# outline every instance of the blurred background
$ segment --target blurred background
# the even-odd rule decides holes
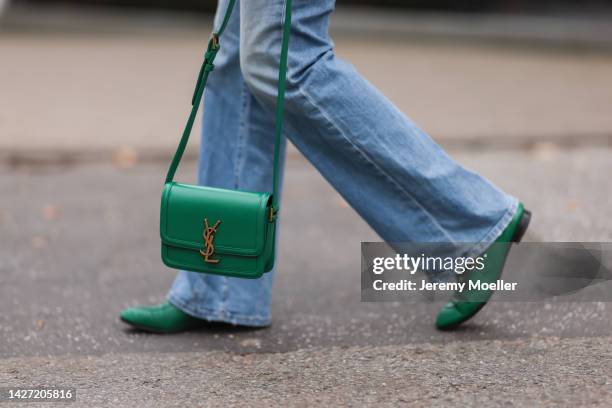
[[[530,2],[518,0],[438,1],[340,0],[331,27],[338,54],[349,60],[404,111],[443,145],[522,145],[536,142],[573,143],[579,139],[605,144],[612,125],[609,55],[612,49],[612,0]],[[118,1],[104,0],[56,1],[13,0],[4,2],[0,31],[0,90],[0,156],[9,161],[37,159],[105,160],[111,156],[149,158],[166,157],[176,141],[188,107],[186,102],[212,22],[214,1]],[[193,157],[197,140],[188,153]]]
[[[610,5],[610,0],[543,0],[539,1],[517,0],[475,0],[469,1],[449,0],[340,0],[340,4],[363,5],[373,7],[390,7],[407,9],[430,10],[479,11],[530,12],[536,11],[541,12],[562,12],[598,10],[604,10],[609,11]],[[126,7],[157,8],[191,10],[210,12],[215,10],[216,0],[131,0],[127,1],[111,0],[13,0],[13,2],[78,4],[107,5]]]
[[[160,263],[158,229],[159,195],[167,166],[181,134],[188,113],[193,86],[211,28],[214,1],[185,0],[112,0],[66,1],[0,0],[0,277],[0,358],[13,358],[19,370],[28,364],[27,356],[173,352],[194,350],[289,351],[311,346],[400,345],[418,342],[436,344],[457,340],[559,338],[586,336],[612,338],[609,303],[488,305],[463,332],[437,333],[431,325],[439,305],[366,304],[359,302],[359,243],[379,239],[294,148],[289,148],[273,326],[257,333],[217,331],[169,337],[150,337],[126,331],[116,316],[124,306],[157,302],[163,298],[174,274]],[[330,26],[338,55],[346,59],[465,166],[474,169],[526,203],[535,215],[530,238],[558,241],[611,241],[612,107],[612,1],[442,0],[340,0]],[[178,180],[194,182],[200,125],[196,126]],[[603,361],[587,347],[567,353]],[[583,388],[558,382],[560,396]],[[458,366],[435,368],[438,373],[455,373]],[[526,377],[529,367],[504,383]],[[546,381],[547,374],[534,377],[534,384]],[[485,354],[499,354],[489,342]],[[544,354],[549,343],[542,343],[537,353]],[[579,340],[566,347],[583,348]],[[545,372],[565,372],[554,366]],[[109,375],[109,382],[123,379]]]

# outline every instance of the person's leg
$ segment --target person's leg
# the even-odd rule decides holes
[[[221,188],[251,191],[272,191],[272,167],[274,140],[274,115],[264,110],[245,85],[239,65],[239,46],[240,4],[237,3],[227,28],[220,40],[221,48],[214,62],[215,68],[209,78],[204,98],[205,108],[198,171],[198,184]],[[177,308],[188,316],[207,321],[216,321],[255,327],[262,327],[270,324],[270,298],[274,272],[270,271],[258,279],[243,279],[181,271],[177,275],[167,297],[170,304],[161,308],[161,312],[151,308],[140,308],[138,319],[147,321],[148,325],[136,325],[146,329],[159,322],[180,316],[176,325],[156,329],[163,332],[179,331],[197,326],[197,321],[183,318],[172,309]],[[215,22],[218,28],[227,6],[227,0],[219,0]],[[286,144],[282,143],[281,165],[284,161]],[[153,318],[147,311],[154,311]]]
[[[479,175],[464,168],[447,155],[435,142],[404,115],[349,64],[336,57],[328,33],[329,16],[334,7],[335,0],[293,0],[285,117],[288,136],[304,155],[386,242],[438,242],[454,244],[453,256],[480,256],[494,241],[518,237],[524,232],[523,213],[517,199],[503,192]],[[274,108],[277,89],[277,77],[285,0],[248,0],[241,5],[241,68],[247,85],[256,98],[270,111]],[[437,327],[452,326],[473,316],[484,303],[458,298],[442,311]],[[484,274],[488,280],[500,275],[507,251],[499,251]]]
[[[333,44],[327,32],[329,15],[334,7],[334,0],[293,0],[286,107],[286,125],[288,136],[296,146],[386,242],[471,242],[483,244],[471,249],[475,253],[480,253],[501,234],[517,208],[517,200],[504,193],[482,177],[460,166],[353,68],[334,54]],[[252,93],[268,109],[272,110],[275,104],[284,0],[252,0],[241,3],[241,65],[244,78]]]
[[[205,95],[205,108],[198,173],[198,180],[201,185],[249,191],[271,191],[272,185],[273,133],[274,128],[273,115],[263,110],[244,83],[239,63],[239,23],[243,2],[237,4],[229,24],[220,42],[221,49],[215,61],[215,69],[209,78]],[[270,322],[270,300],[274,271],[270,272],[255,280],[235,278],[181,271],[177,276],[168,295],[169,301],[190,315],[211,321],[219,321],[249,326],[267,326]],[[217,16],[225,12],[227,0],[219,1]]]

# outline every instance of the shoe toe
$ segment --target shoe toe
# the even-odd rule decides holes
[[[442,308],[437,317],[436,322],[436,327],[441,330],[448,329],[452,328],[459,324],[466,319],[465,318],[464,314],[459,311],[456,306],[453,302],[449,302]]]
[[[130,324],[134,324],[141,319],[138,318],[141,314],[139,310],[139,308],[126,308],[120,312],[120,319],[125,322]]]
[[[204,323],[204,321],[190,316],[181,311],[174,306],[168,303],[164,303],[159,305],[147,307],[133,307],[122,310],[119,316],[122,321],[138,329],[155,333],[174,333],[184,331],[198,326]]]

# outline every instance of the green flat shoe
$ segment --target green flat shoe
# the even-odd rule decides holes
[[[135,307],[124,309],[120,314],[120,319],[124,322],[136,328],[155,333],[164,333],[168,334],[181,332],[194,329],[205,326],[208,322],[204,320],[193,317],[185,313],[169,302],[166,302],[158,305],[146,307]]]
[[[461,292],[455,292],[451,301],[444,306],[439,313],[436,320],[436,327],[441,330],[447,330],[455,328],[475,315],[488,301],[493,294],[493,290],[473,290]],[[467,272],[458,278],[462,281],[478,281],[490,283],[496,282],[501,276],[511,244],[506,245],[493,245],[482,255],[486,257],[485,268],[481,271],[475,271]],[[502,243],[520,242],[528,227],[532,214],[524,208],[520,202],[516,213],[510,223],[494,243]]]

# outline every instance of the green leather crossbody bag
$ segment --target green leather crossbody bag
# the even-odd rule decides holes
[[[197,81],[192,101],[192,108],[183,134],[169,168],[162,194],[161,203],[160,226],[162,260],[168,267],[198,272],[244,278],[257,278],[271,270],[274,264],[274,244],[279,207],[278,190],[279,151],[281,139],[288,50],[291,20],[291,0],[286,0],[286,6],[281,51],[275,125],[274,160],[272,192],[250,192],[183,184],[173,181],[176,170],[186,147],[209,74],[213,69],[213,61],[220,48],[219,40],[229,20],[235,1],[230,0],[221,27],[212,34]]]

